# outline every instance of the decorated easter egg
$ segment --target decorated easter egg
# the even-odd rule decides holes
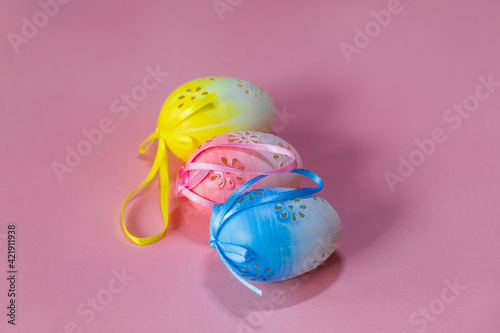
[[[211,209],[214,203],[222,203],[241,185],[256,175],[263,174],[276,176],[264,178],[260,183],[260,187],[287,187],[294,188],[298,186],[300,175],[288,172],[297,167],[302,167],[302,161],[298,152],[288,142],[273,134],[251,131],[242,131],[219,135],[203,143],[191,156],[188,160],[186,166],[179,169],[175,193],[181,201],[187,198],[193,201]]]
[[[213,208],[210,225],[210,245],[216,249],[221,259],[234,276],[252,290],[260,294],[260,290],[251,285],[248,281],[270,282],[292,278],[314,269],[328,258],[337,247],[341,234],[342,228],[339,216],[328,202],[314,194],[322,188],[322,180],[309,170],[297,169],[292,171],[308,176],[318,183],[318,187],[314,189],[262,188],[243,193],[248,187],[263,176],[256,177],[237,190],[224,204],[216,204]]]
[[[201,78],[183,84],[170,95],[164,104],[158,119],[158,130],[168,132],[173,130],[180,136],[181,140],[167,140],[168,147],[173,153],[185,162],[197,146],[209,139],[220,134],[231,132],[252,130],[269,132],[275,116],[275,110],[273,101],[263,89],[253,83],[240,79],[216,76]],[[193,139],[196,144],[192,149],[186,149],[185,142],[181,137],[185,135]],[[193,112],[196,108],[199,111]],[[184,120],[179,122],[179,118]]]
[[[241,79],[214,76],[194,80],[184,84],[175,90],[167,99],[162,108],[158,118],[156,129],[139,147],[139,152],[144,153],[158,138],[158,149],[151,171],[143,182],[127,196],[122,206],[121,217],[124,230],[131,240],[138,244],[143,245],[154,243],[163,237],[168,224],[168,205],[169,189],[168,156],[168,149],[185,162],[198,146],[210,138],[228,132],[257,130],[263,132],[269,132],[274,121],[275,111],[273,102],[267,93],[257,85]],[[159,171],[160,177],[160,200],[164,223],[164,228],[160,233],[147,237],[139,237],[131,234],[127,228],[124,217],[125,208],[132,195],[150,182]]]

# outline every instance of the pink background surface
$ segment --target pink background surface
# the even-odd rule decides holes
[[[370,11],[386,10],[388,1],[243,1],[219,17],[211,1],[72,1],[59,7],[59,11],[15,52],[7,36],[11,32],[21,35],[22,17],[31,17],[42,9],[36,1],[1,1],[1,132],[0,303],[1,332],[18,332],[102,332],[497,332],[500,328],[499,190],[500,86],[460,123],[444,121],[448,109],[474,94],[480,76],[500,82],[500,21],[498,17],[500,7],[496,1],[401,1],[400,12],[380,31],[372,30],[373,39],[347,61],[339,46],[342,42],[353,44],[356,27],[377,29]],[[253,294],[232,277],[208,243],[208,222],[186,205],[171,204],[171,222],[165,239],[144,248],[130,243],[120,228],[119,213],[124,196],[144,179],[153,161],[153,151],[140,158],[136,148],[153,130],[164,99],[179,85],[194,78],[211,75],[239,77],[259,84],[271,95],[281,115],[277,121],[277,133],[296,147],[303,157],[304,165],[322,176],[327,187],[320,194],[331,202],[343,220],[344,232],[339,251],[315,272],[287,283],[263,284],[264,297]],[[81,131],[95,128],[107,117],[115,127],[93,151],[59,181],[51,166],[54,161],[64,163],[67,145],[74,149],[84,138]],[[397,173],[399,156],[419,158],[415,141],[427,138],[440,127],[448,138],[391,192],[383,173]],[[158,67],[169,75],[123,119],[110,108],[113,101],[142,83],[147,67]],[[157,183],[128,209],[128,218],[147,221],[132,227],[137,233],[148,236],[161,228]],[[5,238],[8,224],[17,225],[17,326],[7,325],[7,247]],[[92,315],[88,301],[98,296],[106,304]],[[131,279],[120,285],[112,273],[124,271]],[[174,174],[181,162],[171,156],[170,171]],[[448,283],[464,286],[461,290],[449,291]]]

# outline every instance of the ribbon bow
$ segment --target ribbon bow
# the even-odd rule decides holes
[[[158,150],[151,170],[145,180],[127,196],[122,206],[121,217],[123,227],[126,233],[131,240],[140,245],[147,245],[156,242],[162,238],[168,226],[168,198],[169,188],[167,144],[176,145],[188,149],[194,149],[197,145],[197,141],[193,137],[183,134],[174,131],[183,121],[197,112],[205,106],[213,102],[217,97],[216,92],[211,92],[202,98],[195,101],[192,106],[177,115],[166,125],[162,127],[158,126],[155,131],[140,145],[139,152],[143,153],[147,151],[155,140],[158,139]],[[159,170],[160,176],[160,194],[161,206],[164,222],[164,229],[158,234],[148,237],[137,237],[131,234],[127,229],[124,218],[124,213],[127,203],[134,193],[149,183],[155,176]]]
[[[243,263],[253,259],[253,254],[251,250],[239,245],[225,243],[218,240],[221,231],[224,224],[228,222],[233,215],[243,210],[255,207],[261,205],[282,200],[284,201],[296,198],[300,198],[311,195],[320,191],[323,187],[323,182],[321,178],[312,171],[304,169],[295,169],[290,171],[291,172],[306,176],[313,180],[318,186],[314,188],[304,188],[281,192],[265,196],[260,196],[252,201],[252,205],[238,206],[235,204],[243,195],[245,190],[259,180],[268,175],[260,175],[248,181],[240,187],[222,204],[215,204],[212,211],[210,222],[210,236],[209,240],[210,246],[216,249],[219,256],[224,264],[232,274],[236,278],[249,289],[262,296],[262,291],[251,284],[236,273],[237,269],[232,262]]]

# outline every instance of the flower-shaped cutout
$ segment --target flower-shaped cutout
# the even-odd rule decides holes
[[[274,154],[272,158],[278,162],[279,162],[279,167],[283,167],[293,162],[293,159],[289,156],[288,156],[281,154]],[[280,142],[280,143],[277,144],[282,148],[285,148],[291,152],[291,147],[289,144],[286,148],[284,144]]]
[[[201,86],[194,85],[188,87],[190,88],[186,88],[183,93],[180,93],[176,98],[177,108],[180,109],[185,109],[189,107],[194,103],[196,99],[201,99],[206,96],[209,92],[208,92]]]
[[[238,79],[237,82],[237,86],[242,89],[244,89],[244,93],[248,95],[252,96],[255,98],[262,97],[266,96],[264,94],[264,89],[260,88],[254,84],[244,80]]]
[[[264,194],[262,191],[263,190],[256,190],[249,192],[244,195],[244,196],[237,202],[241,204],[242,203],[246,200],[250,201],[255,199],[257,197],[255,196],[260,196]]]
[[[296,199],[285,200],[287,201],[280,200],[278,204],[275,205],[274,209],[279,212],[279,216],[281,219],[286,221],[289,217],[292,222],[297,222],[300,216],[302,219],[306,217],[304,210],[307,210],[307,206],[301,202],[301,198],[294,198]]]
[[[243,277],[249,279],[253,281],[266,281],[270,278],[274,277],[274,274],[272,274],[271,269],[266,267],[264,270],[260,264],[255,264],[253,267],[248,264],[244,265],[245,268],[239,268],[239,272],[238,273]]]
[[[324,250],[320,258],[315,258],[311,264],[311,266],[306,269],[306,272],[314,269],[323,264],[326,259],[334,252],[334,248],[329,248],[331,249],[324,249]]]
[[[236,175],[231,172],[214,171],[212,175],[209,176],[209,182],[217,182],[217,185],[221,188],[227,185],[230,189],[234,188],[236,183],[243,183],[246,179],[241,175]],[[237,170],[244,171],[246,170],[246,167],[240,162],[238,158],[232,158],[231,160],[225,157],[221,157],[221,161],[224,166],[230,166],[236,168]]]
[[[245,132],[237,132],[228,135],[228,142],[231,143],[259,143],[259,136],[252,133],[252,132],[247,131]]]

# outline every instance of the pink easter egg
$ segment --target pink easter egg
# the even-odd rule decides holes
[[[267,173],[273,175],[262,179],[259,183],[259,187],[280,187],[297,188],[301,176],[295,173],[287,172],[296,167],[302,168],[302,161],[296,149],[286,141],[272,134],[253,131],[225,133],[208,140],[196,149],[187,161],[186,166],[179,169],[175,193],[180,200],[190,200],[208,208],[212,207],[214,203],[224,203],[237,188],[248,180],[258,175]]]

